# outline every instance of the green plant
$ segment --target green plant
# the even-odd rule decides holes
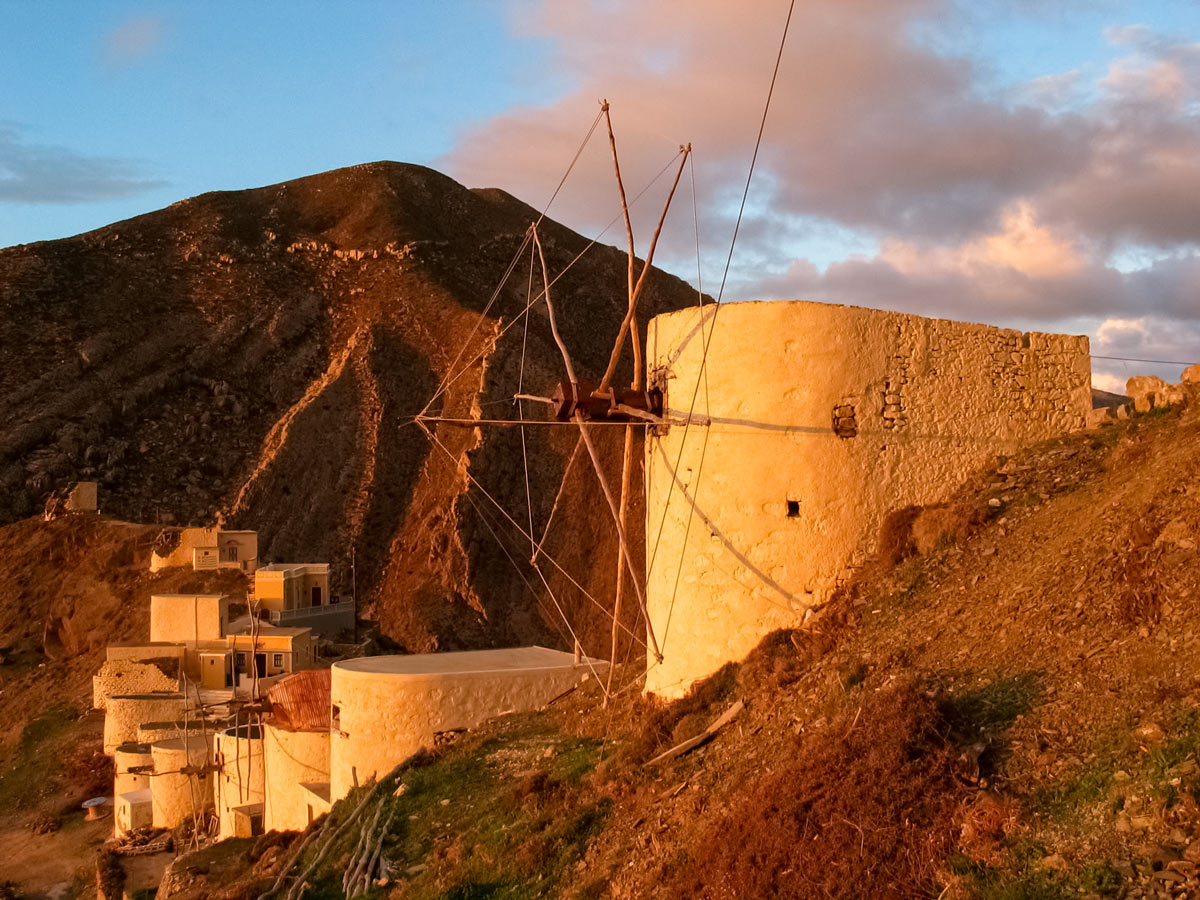
[[[1009,728],[1019,716],[1028,713],[1036,704],[1041,695],[1040,674],[1033,672],[1026,672],[1017,675],[996,679],[972,691],[943,701],[943,714],[954,731],[965,739],[972,739]]]
[[[1092,758],[1064,779],[1035,793],[1031,801],[1030,807],[1054,819],[1062,819],[1089,805],[1103,801],[1108,797],[1121,754],[1119,733],[1114,731],[1102,735],[1093,745]]]
[[[1079,885],[1083,890],[1105,896],[1113,896],[1119,892],[1122,882],[1121,875],[1107,863],[1089,865],[1079,875]]]

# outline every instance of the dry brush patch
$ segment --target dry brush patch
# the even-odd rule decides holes
[[[956,813],[965,790],[954,774],[955,752],[945,738],[946,728],[937,703],[920,685],[912,682],[883,689],[867,697],[859,708],[847,711],[826,729],[797,738],[791,746],[780,747],[775,768],[739,790],[730,804],[713,810],[698,823],[684,854],[665,874],[665,895],[678,898],[863,897],[903,899],[928,896],[939,864],[954,846]]]

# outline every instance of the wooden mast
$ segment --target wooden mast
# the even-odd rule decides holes
[[[632,391],[639,392],[645,391],[645,368],[637,325],[636,310],[665,220],[691,149],[690,144],[681,148],[681,161],[653,236],[642,271],[636,281],[634,277],[636,260],[634,236],[608,104],[607,100],[602,102],[628,245],[627,287],[628,297],[627,311],[618,331],[608,365],[599,386],[591,396],[609,399],[615,409],[616,399],[611,387],[627,332],[631,338],[633,357]],[[627,538],[627,521],[633,460],[633,423],[625,425],[619,502],[614,504],[598,457],[591,446],[582,417],[577,413],[577,419],[605,494],[611,507],[619,537],[608,683],[606,698],[611,691],[617,661],[619,638],[619,623],[624,597],[625,575],[628,570],[646,622],[647,637],[656,659],[661,660],[662,656],[654,634],[642,586],[633,568]]]

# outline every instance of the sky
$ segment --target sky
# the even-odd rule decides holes
[[[608,98],[640,253],[644,255],[685,142],[694,149],[669,212],[656,263],[725,300],[799,298],[870,306],[1027,329],[1087,333],[1095,355],[1200,362],[1200,5],[1191,0],[1127,3],[1017,0],[797,0],[728,276],[725,263],[789,6],[788,0],[520,0],[485,2],[152,2],[0,2],[0,247],[75,234],[211,190],[253,187],[379,158],[431,165],[471,187],[500,187],[542,209]],[[602,125],[587,142],[548,215],[584,233],[624,245],[610,153]],[[1094,359],[1094,384],[1117,390],[1131,374],[1150,372],[1177,381],[1181,366]]]

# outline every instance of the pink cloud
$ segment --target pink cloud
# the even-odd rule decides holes
[[[106,65],[117,67],[131,64],[148,55],[159,47],[163,39],[163,21],[161,17],[153,15],[136,15],[128,18],[105,35],[101,44],[101,57]]]
[[[1179,336],[1177,343],[1154,345],[1183,359],[1200,356],[1200,331],[1200,204],[1200,121],[1193,115],[1200,78],[1200,46],[1158,35],[1141,26],[1108,30],[1114,57],[1103,76],[1086,85],[1079,70],[1049,74],[1014,92],[989,92],[973,59],[938,52],[912,38],[914,23],[956,14],[950,0],[814,0],[797,4],[727,297],[804,297],[980,320],[1097,328],[1106,318],[1147,319],[1156,334]],[[554,185],[603,96],[612,101],[623,172],[631,192],[651,178],[684,141],[693,141],[706,290],[716,291],[787,3],[640,3],[633,0],[546,2],[513,6],[512,29],[517,36],[552,40],[559,96],[544,107],[514,109],[470,127],[440,165],[468,184],[503,187],[539,206]],[[596,230],[618,212],[607,143],[599,132],[550,214],[582,230]],[[860,234],[879,249],[819,267],[795,251],[825,226]],[[694,277],[689,184],[686,180],[659,257],[684,277]],[[1114,251],[1131,245],[1154,248],[1158,261],[1138,271],[1122,272],[1106,264]],[[634,214],[640,249],[644,249],[666,185],[660,183]],[[605,240],[621,244],[619,226]]]

